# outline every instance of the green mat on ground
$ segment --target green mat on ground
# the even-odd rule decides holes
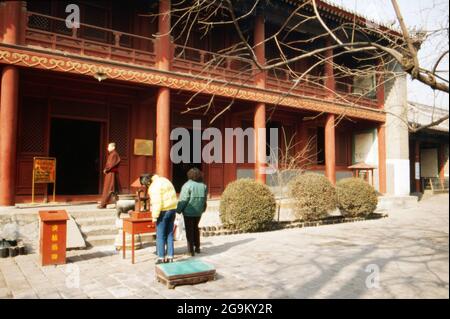
[[[215,267],[210,264],[197,259],[191,259],[177,262],[162,264],[156,266],[168,277],[184,275],[214,271]]]

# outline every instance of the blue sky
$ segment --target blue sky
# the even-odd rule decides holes
[[[446,26],[448,27],[449,5],[448,1],[436,0],[398,0],[398,2],[408,26],[412,28],[432,30]],[[388,23],[396,21],[394,11],[390,0],[329,0],[329,1],[362,14],[377,21]],[[440,93],[434,94],[432,90],[423,84],[416,81],[408,81],[408,99],[426,104],[439,106],[448,108],[449,104],[449,99],[448,94]],[[438,38],[434,38],[420,51],[420,59],[424,66],[428,66],[436,61],[441,52],[448,50],[448,37],[442,37]],[[449,70],[449,60],[447,54],[444,64],[442,64],[440,69]],[[448,72],[446,76],[448,79]]]

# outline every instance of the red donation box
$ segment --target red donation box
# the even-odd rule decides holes
[[[39,211],[40,223],[40,254],[42,266],[50,265],[65,264],[66,262],[66,249],[67,227],[67,220],[70,218],[65,210],[55,210],[53,211]]]

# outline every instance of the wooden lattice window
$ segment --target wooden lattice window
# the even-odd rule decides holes
[[[34,12],[46,15],[51,15],[52,11],[51,6],[52,8],[51,1],[48,0],[44,1],[29,1],[27,4],[27,11]],[[31,15],[29,18],[28,24],[31,28],[44,30],[49,31],[51,30],[51,21],[46,17],[39,16],[35,15]]]
[[[112,106],[110,109],[110,115],[109,138],[109,142],[116,142],[116,149],[122,158],[126,158],[128,154],[129,142],[129,117],[128,108],[124,107],[120,107]]]
[[[109,28],[109,9],[105,7],[99,6],[92,4],[84,4],[81,17],[82,23],[103,28]],[[81,32],[84,38],[96,41],[104,42],[108,42],[108,32],[103,30],[91,27],[86,26],[82,26]]]
[[[20,140],[19,153],[25,153],[41,154],[45,153],[45,140],[47,117],[47,101],[44,99],[26,97],[24,98],[21,110],[20,131]]]

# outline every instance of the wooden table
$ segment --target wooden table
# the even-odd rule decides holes
[[[362,174],[361,173],[365,174],[363,176],[365,181],[373,186],[374,186],[374,176],[373,171],[378,167],[369,164],[363,163],[357,163],[357,164],[347,167],[352,170],[352,174],[354,178],[355,177],[360,178]]]
[[[126,233],[131,234],[132,240],[131,246],[132,256],[132,264],[136,263],[135,262],[135,235],[139,234],[148,233],[156,233],[156,225],[151,218],[124,218],[123,221],[123,259],[127,258],[126,257]]]

